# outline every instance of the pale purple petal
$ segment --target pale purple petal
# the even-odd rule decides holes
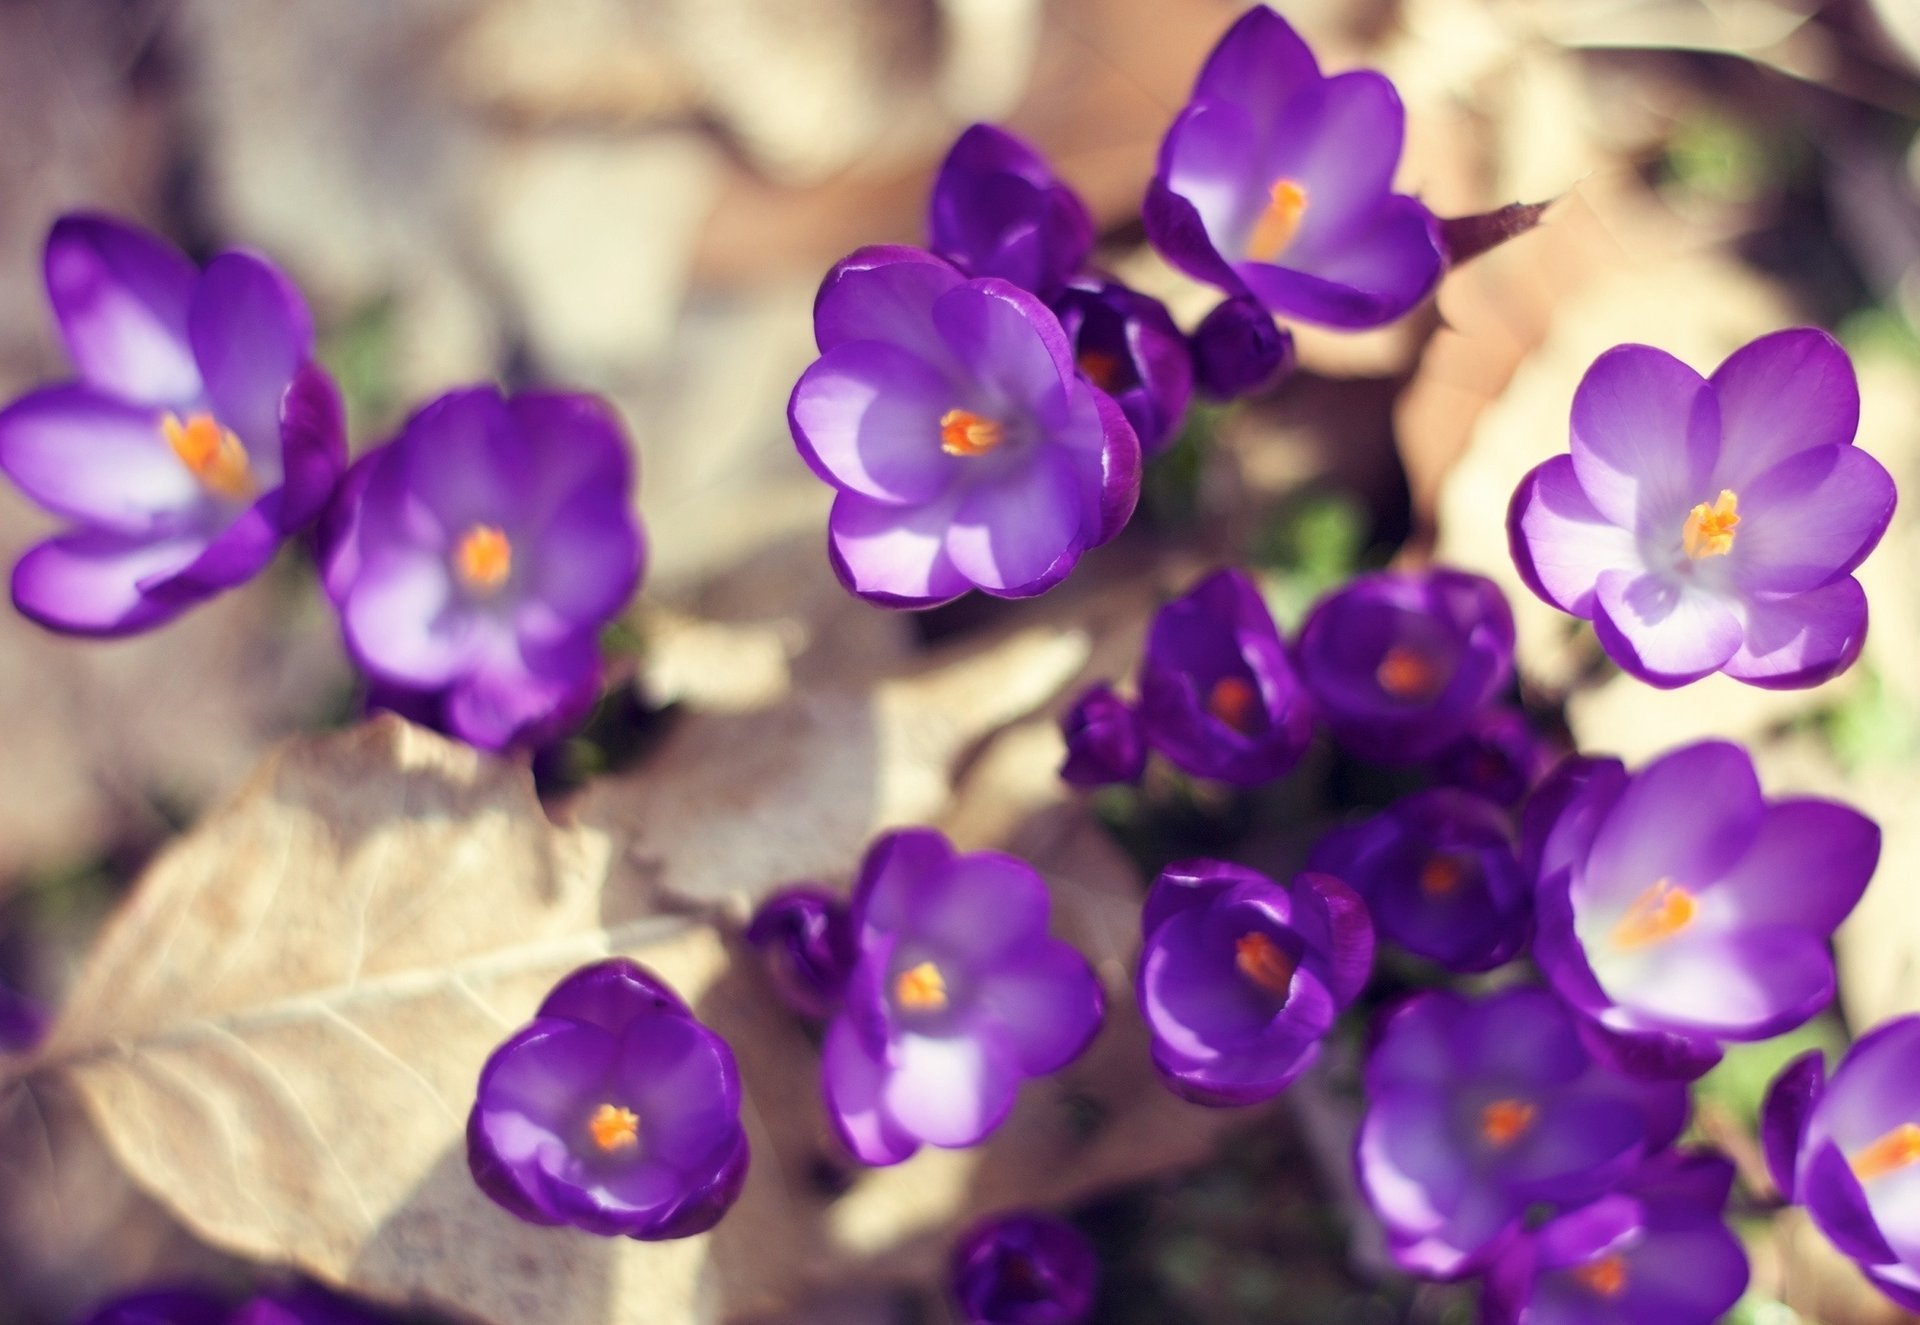
[[[1268,201],[1267,187],[1274,181],[1264,178],[1259,149],[1260,129],[1242,107],[1224,101],[1200,100],[1188,106],[1172,124],[1161,150],[1160,186],[1182,205],[1202,233],[1191,237],[1205,247],[1205,254],[1184,262],[1181,257],[1198,246],[1190,243],[1174,244],[1156,233],[1155,241],[1178,265],[1200,280],[1218,281],[1221,271],[1235,287],[1240,283],[1225,264],[1243,250],[1247,237]]]
[[[1541,598],[1569,614],[1590,619],[1594,614],[1594,596],[1599,577],[1611,571],[1632,571],[1642,563],[1632,532],[1609,521],[1594,506],[1580,485],[1571,455],[1559,455],[1537,467],[1524,478],[1514,496],[1508,518],[1511,552],[1523,579]]]
[[[1404,107],[1391,81],[1373,70],[1354,70],[1328,77],[1297,95],[1285,108],[1286,132],[1267,159],[1268,184],[1284,178],[1303,186],[1308,199],[1297,232],[1276,260],[1278,264],[1333,276],[1322,264],[1339,264],[1356,228],[1368,225],[1390,192],[1404,137]]]
[[[476,386],[447,393],[421,410],[407,426],[411,448],[405,480],[410,495],[436,518],[450,541],[477,525],[502,526],[509,535],[518,531],[507,513],[519,513],[534,482],[531,449],[496,387]]]
[[[1192,99],[1220,99],[1243,107],[1262,122],[1276,121],[1293,96],[1317,83],[1321,74],[1310,47],[1278,13],[1264,5],[1255,5],[1247,9],[1215,46],[1196,79]]]
[[[1676,544],[1687,512],[1697,503],[1715,499],[1708,487],[1720,448],[1721,422],[1713,391],[1695,371],[1670,354],[1648,346],[1628,344],[1609,350],[1594,362],[1577,388],[1572,407],[1572,455],[1578,480],[1595,507],[1609,521],[1640,534],[1665,534],[1667,525]]]
[[[1049,941],[1032,953],[983,977],[976,994],[977,1005],[993,1018],[1021,1073],[1030,1077],[1051,1074],[1079,1056],[1099,1028],[1104,1000],[1099,983],[1083,955],[1065,943]]]
[[[1853,570],[1878,543],[1892,516],[1896,502],[1894,480],[1872,456],[1849,444],[1800,450],[1738,492],[1740,521],[1728,559],[1739,586],[1749,594],[1793,593],[1818,588]]]
[[[1416,199],[1394,195],[1356,226],[1296,253],[1290,248],[1279,256],[1280,265],[1244,261],[1237,269],[1245,285],[1273,312],[1337,328],[1356,329],[1378,325],[1403,315],[1426,297],[1443,273],[1444,264],[1435,217]]]
[[[241,438],[267,486],[279,482],[280,402],[297,370],[313,353],[313,329],[305,303],[292,283],[270,263],[248,252],[227,252],[215,258],[205,270],[196,289],[189,314],[189,337],[217,417]]]
[[[814,306],[816,342],[823,353],[840,344],[860,340],[878,340],[911,348],[929,363],[942,364],[947,350],[932,326],[931,311],[937,299],[965,279],[951,264],[923,250],[901,246],[872,246],[858,250],[834,266],[822,284]]]
[[[973,587],[972,581],[959,570],[947,549],[948,532],[957,503],[952,499],[918,508],[902,508],[843,491],[836,497],[829,521],[829,552],[837,575],[850,590],[872,600],[899,606],[929,606],[952,599]]]
[[[342,624],[350,648],[364,666],[387,679],[418,688],[437,688],[455,679],[473,660],[475,642],[470,615],[457,609],[454,574],[444,557],[429,549],[390,548],[367,558],[341,609]]]
[[[890,1045],[891,1070],[882,1091],[882,1106],[900,1128],[930,1145],[958,1148],[973,1145],[997,1127],[1011,1110],[1020,1074],[994,1037],[967,1035],[943,1039],[907,1034]]]
[[[1633,777],[1607,815],[1589,851],[1584,887],[1575,899],[1581,906],[1622,906],[1661,879],[1685,888],[1698,888],[1723,877],[1750,850],[1759,833],[1764,813],[1762,795],[1751,760],[1739,746],[1724,742],[1703,742],[1657,759]]]
[[[199,274],[181,253],[154,235],[108,217],[82,214],[64,216],[54,224],[47,241],[44,264],[47,292],[69,354],[83,378],[94,387],[145,405],[172,405],[193,401],[201,393],[201,378],[188,341],[188,309]]]
[[[1604,572],[1596,585],[1594,621],[1602,646],[1617,663],[1647,683],[1664,688],[1687,684],[1719,669],[1735,655],[1742,641],[1742,625],[1732,609],[1717,596],[1704,589],[1651,574],[1622,570]]]
[[[938,498],[962,475],[972,458],[948,454],[942,447],[942,417],[960,404],[957,391],[945,374],[897,344],[868,340],[837,344],[806,370],[793,391],[789,412],[792,434],[801,456],[821,478],[836,487],[882,502],[917,505]]]
[[[108,636],[132,633],[161,623],[191,604],[186,599],[153,597],[146,586],[177,574],[197,559],[208,545],[205,533],[158,540],[93,529],[83,529],[53,537],[28,551],[14,567],[12,589],[15,605],[24,615],[50,629],[75,634]]]
[[[626,486],[583,486],[559,506],[524,554],[531,564],[531,583],[519,624],[544,637],[568,629],[593,629],[619,611],[634,593],[644,552],[643,537],[628,507],[629,495]],[[538,608],[539,621],[529,621],[528,608]]]
[[[1744,495],[1745,486],[1786,458],[1802,450],[1852,442],[1860,410],[1858,383],[1847,352],[1827,332],[1801,327],[1763,336],[1736,351],[1711,375],[1722,418],[1723,447],[1712,479],[1715,490],[1727,486]]]
[[[827,1113],[847,1146],[861,1162],[881,1167],[901,1162],[919,1149],[920,1141],[893,1121],[882,1100],[888,1077],[887,1063],[868,1052],[848,1018],[842,1015],[829,1026],[822,1054],[822,1079],[828,1105]]]
[[[1028,456],[1025,464],[971,484],[953,515],[945,541],[947,557],[964,579],[990,592],[1017,594],[1035,592],[1056,582],[1083,549],[1081,480],[1071,455],[1055,447]]]
[[[890,883],[905,892],[896,919],[889,922],[904,938],[936,944],[943,953],[971,962],[989,959],[1007,949],[1024,949],[1045,936],[1050,903],[1045,882],[1031,866],[1015,857],[995,852],[970,853],[953,859],[945,869],[926,869],[939,854],[910,839],[897,844],[900,855],[889,866]]]
[[[1832,933],[1854,908],[1870,880],[1880,856],[1881,834],[1878,824],[1847,805],[1816,799],[1789,799],[1767,805],[1754,843],[1735,867],[1702,898],[1743,924],[1775,924],[1802,928],[1823,938]]]
[[[1801,1024],[1832,999],[1835,975],[1825,939],[1798,928],[1775,926],[1728,933],[1685,933],[1653,947],[1630,963],[1623,963],[1620,983],[1602,975],[1611,995],[1634,1011],[1657,1017],[1662,1024],[1696,1027],[1721,1039],[1744,1040],[1767,1038]]]
[[[954,358],[987,396],[972,407],[1011,426],[1020,420],[1003,416],[1011,411],[1029,417],[1036,409],[1046,425],[1065,422],[1068,385],[1076,381],[1077,371],[1071,345],[1055,316],[1033,295],[1006,282],[990,278],[973,281],[939,298],[932,310],[933,323]]]
[[[1846,670],[1858,657],[1864,645],[1868,622],[1868,603],[1858,580],[1848,577],[1818,589],[1784,597],[1753,598],[1742,603],[1743,642],[1722,669],[1728,676],[1758,687],[1780,689],[1814,686]]]
[[[198,481],[166,442],[156,410],[123,402],[82,384],[51,387],[25,396],[0,413],[0,468],[32,499],[54,513],[126,534],[147,534],[188,523],[202,513],[207,499]]]

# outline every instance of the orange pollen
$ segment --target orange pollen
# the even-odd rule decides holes
[[[1308,194],[1304,186],[1291,179],[1280,179],[1271,186],[1269,203],[1256,222],[1246,245],[1247,257],[1255,261],[1272,262],[1292,243],[1308,205]]]
[[[1850,1157],[1850,1165],[1856,1177],[1863,1183],[1904,1169],[1920,1161],[1920,1126],[1910,1122],[1902,1124]]]
[[[1441,689],[1444,681],[1439,668],[1422,653],[1402,645],[1394,645],[1388,649],[1376,669],[1376,681],[1390,696],[1403,701],[1419,703],[1431,700]]]
[[[1419,886],[1423,894],[1431,898],[1444,898],[1454,893],[1463,881],[1467,872],[1466,867],[1458,858],[1445,855],[1436,855],[1429,858],[1422,867],[1418,879]]]
[[[1108,392],[1116,390],[1120,386],[1123,363],[1118,356],[1099,350],[1085,350],[1078,357],[1077,364],[1079,371],[1096,386]]]
[[[1253,731],[1260,704],[1259,693],[1253,684],[1241,677],[1227,676],[1216,681],[1209,690],[1205,706],[1209,714],[1240,733],[1248,734]]]
[[[969,456],[982,454],[999,446],[1004,441],[1004,429],[1001,424],[961,409],[949,409],[940,419],[942,450],[951,455]]]
[[[1626,1266],[1623,1258],[1617,1255],[1610,1255],[1577,1267],[1570,1273],[1573,1279],[1596,1295],[1606,1298],[1617,1298],[1625,1289],[1627,1278]]]
[[[1284,996],[1288,993],[1297,962],[1263,933],[1245,933],[1235,941],[1235,964],[1240,973],[1254,984],[1271,993]]]
[[[1732,549],[1736,527],[1740,524],[1736,493],[1722,488],[1713,504],[1697,503],[1687,516],[1683,529],[1683,547],[1688,557],[1696,560],[1711,556],[1726,556]]]
[[[588,1127],[595,1145],[603,1152],[612,1153],[632,1149],[638,1145],[639,1118],[633,1111],[607,1103],[599,1106],[589,1121]]]
[[[1697,916],[1698,904],[1693,894],[1662,879],[1643,892],[1633,903],[1612,931],[1611,940],[1616,949],[1635,949],[1666,941],[1687,928]]]
[[[1497,1149],[1503,1149],[1511,1145],[1531,1129],[1536,1117],[1536,1109],[1533,1104],[1517,1099],[1508,1098],[1495,1101],[1482,1108],[1480,1130],[1484,1139]]]
[[[462,536],[455,552],[455,566],[462,581],[471,588],[485,592],[496,590],[508,579],[512,566],[512,548],[509,539],[500,528],[487,525],[475,525]]]
[[[941,1011],[947,1006],[948,1000],[945,981],[939,969],[930,961],[924,961],[897,975],[894,986],[895,999],[904,1008],[915,1011]]]
[[[161,420],[161,430],[170,448],[200,483],[211,492],[230,500],[248,500],[256,491],[246,451],[234,433],[222,427],[210,413],[195,413],[183,423],[175,414],[166,413]]]

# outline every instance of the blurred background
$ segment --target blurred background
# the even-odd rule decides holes
[[[1741,1164],[1756,1287],[1737,1318],[1755,1325],[1874,1325],[1899,1319],[1793,1214],[1770,1214],[1751,1131],[1760,1088],[1787,1054],[1920,1005],[1920,585],[1920,528],[1911,499],[1862,573],[1875,613],[1863,664],[1820,691],[1769,695],[1714,678],[1675,696],[1599,668],[1591,640],[1521,590],[1505,555],[1504,505],[1521,473],[1566,444],[1566,404],[1593,355],[1618,341],[1650,340],[1704,369],[1757,333],[1802,322],[1833,328],[1855,354],[1866,398],[1860,440],[1914,493],[1920,457],[1920,1],[1902,0],[1291,0],[1280,6],[1334,68],[1368,63],[1396,78],[1410,113],[1401,183],[1445,217],[1556,198],[1544,226],[1452,274],[1431,306],[1375,334],[1299,333],[1301,373],[1231,413],[1204,408],[1151,480],[1139,525],[1043,602],[894,617],[847,601],[820,555],[828,492],[794,458],[784,424],[786,393],[811,356],[810,297],[828,263],[865,242],[919,242],[931,171],[967,122],[997,119],[1041,146],[1102,222],[1101,264],[1166,301],[1189,328],[1212,303],[1145,250],[1137,210],[1162,132],[1238,3],[1205,0],[0,0],[0,396],[65,373],[39,284],[39,246],[54,215],[83,206],[137,217],[201,257],[241,243],[268,251],[306,291],[349,404],[355,451],[383,441],[416,403],[471,379],[576,385],[615,401],[637,447],[651,560],[608,706],[565,756],[573,780],[643,757],[662,704],[746,710],[789,690],[870,684],[1023,627],[1073,628],[1092,643],[1084,674],[1124,674],[1150,605],[1212,563],[1256,564],[1294,612],[1353,568],[1430,555],[1495,576],[1515,596],[1526,704],[1570,741],[1634,760],[1707,733],[1752,742],[1769,786],[1841,794],[1882,819],[1888,842],[1875,889],[1840,937],[1845,1013],[1783,1044],[1742,1051],[1701,1087],[1698,1127]],[[267,575],[152,638],[104,645],[63,642],[0,612],[0,981],[58,1005],[105,918],[159,846],[237,791],[264,752],[288,733],[350,721],[358,693],[297,548]],[[1469,1298],[1382,1280],[1342,1179],[1343,1103],[1337,1077],[1287,1104],[1139,1137],[1122,1164],[1062,1180],[1110,1273],[1100,1321],[1317,1322],[1466,1321]],[[52,1086],[0,1123],[0,1324],[54,1325],[115,1288],[160,1276],[249,1274],[125,1177],[71,1096]],[[1101,805],[1117,870],[1200,840],[1251,860],[1297,860],[1315,828],[1389,793],[1323,766],[1307,788],[1225,814]],[[953,1210],[869,1237],[866,1271],[816,1302],[797,1290],[762,1320],[944,1321],[926,1287]],[[0,493],[0,549],[10,561],[48,522],[11,491]],[[1034,696],[1026,749],[1049,776],[1059,685]]]

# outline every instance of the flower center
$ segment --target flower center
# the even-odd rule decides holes
[[[639,1145],[639,1118],[633,1111],[610,1103],[602,1103],[588,1121],[588,1129],[597,1148],[604,1153],[612,1154],[630,1150]]]
[[[1496,1149],[1505,1149],[1525,1135],[1535,1123],[1536,1109],[1532,1103],[1516,1098],[1503,1098],[1488,1104],[1481,1110],[1480,1131],[1483,1139]]]
[[[947,984],[936,965],[930,961],[924,961],[898,974],[894,984],[895,1001],[902,1007],[914,1011],[940,1011],[948,1006]]]
[[[1439,667],[1421,651],[1397,643],[1387,650],[1376,669],[1376,681],[1387,694],[1396,699],[1411,703],[1423,703],[1432,700],[1444,686],[1444,678]]]
[[[1247,243],[1247,256],[1254,261],[1272,262],[1289,246],[1296,234],[1308,205],[1308,193],[1304,186],[1294,180],[1282,178],[1272,184],[1268,204],[1256,222]]]
[[[1631,950],[1667,941],[1690,926],[1696,917],[1698,909],[1697,899],[1692,893],[1663,879],[1644,891],[1633,903],[1611,932],[1612,945],[1619,949]]]
[[[455,550],[454,565],[461,580],[468,588],[484,593],[490,593],[498,589],[510,576],[512,565],[512,546],[504,532],[496,526],[474,525],[462,536]]]
[[[1440,899],[1450,896],[1457,891],[1467,874],[1467,867],[1459,857],[1443,854],[1436,854],[1429,857],[1420,870],[1418,883],[1422,893],[1429,898]]]
[[[1283,996],[1288,993],[1297,962],[1265,934],[1250,931],[1235,940],[1235,964],[1242,976],[1267,992]]]
[[[1910,1122],[1902,1124],[1851,1156],[1850,1165],[1856,1177],[1863,1183],[1904,1169],[1920,1161],[1920,1125]]]
[[[1255,727],[1259,709],[1259,694],[1254,685],[1244,678],[1229,676],[1216,680],[1209,690],[1205,706],[1208,713],[1229,727],[1243,734],[1251,734]]]
[[[1077,361],[1078,370],[1096,386],[1110,393],[1120,389],[1123,382],[1122,373],[1124,365],[1118,356],[1104,351],[1090,349],[1080,352]]]
[[[942,450],[950,455],[961,456],[980,455],[997,447],[1005,440],[1005,429],[999,422],[984,418],[964,409],[949,409],[940,419]]]
[[[1627,1272],[1624,1260],[1620,1255],[1610,1255],[1579,1266],[1571,1271],[1571,1277],[1590,1292],[1605,1298],[1617,1298],[1626,1288]]]
[[[1713,504],[1699,503],[1690,510],[1683,527],[1683,547],[1688,557],[1697,560],[1712,556],[1725,556],[1731,551],[1740,517],[1737,512],[1737,496],[1732,490],[1722,489]]]
[[[165,413],[160,424],[163,435],[172,450],[203,487],[221,497],[237,501],[250,499],[256,491],[246,451],[234,433],[222,427],[212,415],[204,412],[190,415],[184,423],[173,413]]]

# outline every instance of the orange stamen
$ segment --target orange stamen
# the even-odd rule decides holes
[[[1616,1298],[1625,1290],[1627,1279],[1626,1265],[1623,1258],[1617,1255],[1610,1255],[1577,1267],[1571,1271],[1571,1278],[1598,1296],[1608,1298]]]
[[[1079,371],[1095,385],[1105,391],[1112,392],[1119,388],[1122,378],[1123,362],[1118,356],[1099,350],[1085,350],[1078,357],[1077,364]]]
[[[1422,866],[1418,879],[1419,886],[1423,894],[1431,898],[1444,898],[1455,892],[1466,877],[1467,871],[1465,864],[1457,857],[1445,855],[1433,855]]]
[[[950,409],[940,418],[941,447],[947,454],[959,456],[979,455],[998,447],[1004,440],[1004,428],[1000,423],[961,409]]]
[[[603,1152],[610,1153],[631,1149],[638,1145],[639,1118],[633,1111],[607,1103],[599,1106],[589,1121],[588,1127],[595,1145]]]
[[[1611,940],[1616,949],[1635,949],[1666,941],[1687,928],[1696,918],[1699,904],[1693,894],[1662,879],[1643,892],[1633,903],[1612,931]]]
[[[1683,527],[1683,547],[1688,557],[1696,560],[1711,556],[1723,556],[1730,552],[1734,542],[1734,531],[1741,521],[1737,511],[1737,496],[1732,490],[1722,489],[1713,504],[1701,503],[1692,507]]]
[[[1296,234],[1308,205],[1308,193],[1302,185],[1290,179],[1280,179],[1271,186],[1269,203],[1256,222],[1246,246],[1247,257],[1255,261],[1272,262],[1289,246]]]
[[[1529,1131],[1535,1121],[1536,1109],[1534,1105],[1523,1100],[1508,1098],[1495,1101],[1482,1108],[1480,1130],[1484,1139],[1497,1149],[1503,1149],[1511,1145]]]
[[[1388,649],[1376,669],[1376,681],[1393,698],[1412,703],[1424,703],[1434,698],[1443,687],[1445,680],[1440,670],[1427,656],[1409,647],[1396,644]]]
[[[1283,996],[1288,993],[1298,962],[1264,934],[1254,932],[1244,934],[1235,941],[1235,965],[1244,977],[1267,992]]]
[[[499,588],[511,574],[512,545],[502,530],[494,526],[475,525],[463,535],[455,551],[454,563],[461,580],[470,588],[483,592],[490,592]]]
[[[948,1000],[944,978],[932,961],[924,961],[898,975],[894,987],[895,1000],[904,1008],[915,1011],[941,1011],[947,1006]]]
[[[1904,1169],[1920,1161],[1920,1126],[1910,1122],[1901,1124],[1852,1156],[1849,1163],[1856,1177],[1863,1183]]]
[[[1216,680],[1209,690],[1205,705],[1208,713],[1226,725],[1243,734],[1250,734],[1255,728],[1260,706],[1259,692],[1253,684],[1241,677],[1227,676]]]
[[[163,435],[174,453],[205,488],[224,498],[237,501],[250,499],[256,492],[246,451],[234,432],[222,427],[210,413],[195,413],[184,423],[173,413],[166,413],[160,422]]]

